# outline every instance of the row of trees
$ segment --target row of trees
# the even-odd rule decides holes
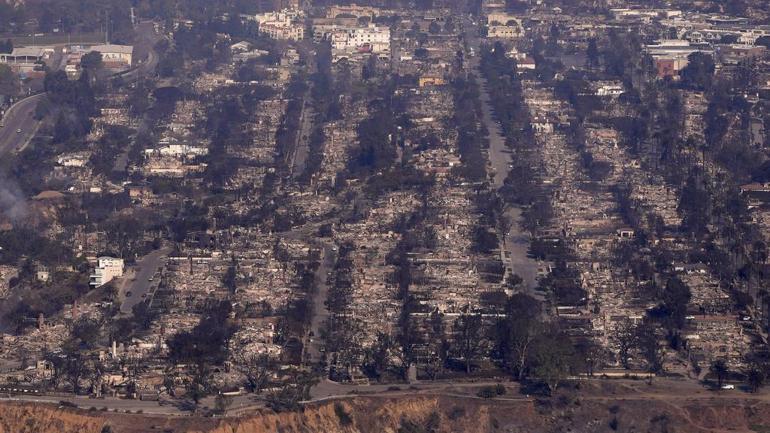
[[[370,116],[359,123],[357,130],[358,146],[354,149],[348,165],[348,171],[354,175],[369,175],[388,168],[396,161],[397,155],[396,147],[399,143],[399,137],[398,126],[406,126],[408,119],[398,119],[397,113],[405,113],[402,98],[393,95],[395,89],[393,80],[389,80],[381,86],[380,97],[371,101]]]

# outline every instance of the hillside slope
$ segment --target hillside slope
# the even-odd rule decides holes
[[[770,401],[763,398],[718,395],[693,398],[649,396],[610,397],[597,395],[585,396],[563,394],[550,400],[485,400],[473,398],[423,395],[396,397],[358,397],[308,406],[301,412],[274,413],[266,410],[246,417],[218,419],[190,417],[157,417],[138,414],[121,414],[109,412],[58,409],[52,406],[12,403],[0,404],[0,433],[57,432],[100,433],[106,424],[116,433],[133,433],[157,431],[167,433],[364,433],[379,432],[439,433],[462,432],[466,433],[615,432],[685,433],[720,432],[770,432]]]

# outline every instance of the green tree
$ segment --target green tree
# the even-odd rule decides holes
[[[211,371],[209,365],[205,362],[198,362],[193,368],[190,380],[187,384],[186,389],[186,396],[191,399],[195,406],[196,410],[201,400],[208,394],[211,381]]]
[[[606,349],[593,340],[588,339],[577,343],[575,347],[576,355],[576,359],[582,366],[586,374],[592,377],[596,369],[601,367],[608,357],[608,353]]]
[[[391,355],[396,343],[392,339],[389,334],[382,332],[378,332],[377,337],[373,345],[365,352],[365,359],[362,368],[368,376],[379,381],[383,375],[391,365],[390,361]]]
[[[82,68],[92,72],[95,72],[100,69],[103,65],[103,59],[102,54],[96,51],[91,51],[82,56],[80,64]]]
[[[19,80],[17,74],[15,74],[9,66],[5,64],[0,64],[0,95],[8,97],[13,97],[17,95],[19,91]]]
[[[81,380],[87,376],[89,371],[84,354],[74,342],[70,341],[63,346],[63,353],[64,357],[63,372],[70,384],[72,388],[73,393],[79,394],[81,389],[80,384]]]
[[[600,62],[600,54],[598,49],[596,40],[595,38],[591,38],[588,43],[587,52],[586,51],[587,59],[587,66],[590,68],[594,68],[599,66]]]
[[[246,378],[247,384],[247,389],[252,392],[259,394],[268,384],[272,362],[267,354],[251,354],[247,355],[240,355],[238,362],[238,366]]]
[[[557,388],[560,382],[567,377],[572,367],[572,359],[574,354],[572,346],[568,339],[564,336],[556,332],[551,332],[538,338],[533,348],[531,359],[533,376],[545,383],[548,388],[549,392],[553,393]]]
[[[717,380],[717,388],[721,389],[724,381],[727,377],[729,373],[729,369],[726,363],[723,359],[718,359],[711,364],[710,369],[711,374],[715,376]]]
[[[636,327],[636,338],[639,350],[646,363],[647,370],[650,374],[650,380],[652,380],[652,375],[661,371],[663,366],[663,357],[665,353],[663,345],[657,331],[657,327],[652,323],[646,321]]]
[[[3,42],[0,42],[0,53],[10,53],[12,52],[14,47],[13,43],[11,39],[7,39]]]
[[[74,325],[71,334],[72,337],[78,344],[87,348],[94,348],[97,344],[101,328],[101,324],[96,320],[84,317],[77,320]]]
[[[226,415],[227,411],[233,403],[233,397],[225,395],[218,393],[215,399],[215,411],[222,415]]]
[[[509,298],[506,305],[505,318],[498,326],[497,336],[499,349],[508,368],[515,377],[520,381],[525,378],[531,351],[537,339],[543,332],[543,327],[540,321],[541,305],[536,299],[521,293],[516,293]]]
[[[614,341],[618,348],[618,360],[623,368],[628,369],[630,368],[629,360],[631,356],[631,352],[637,345],[637,335],[634,324],[628,322],[624,322],[617,327],[612,338]]]
[[[756,365],[752,364],[745,373],[747,384],[752,392],[756,392],[763,386],[766,379],[766,376],[762,368]]]
[[[711,55],[698,52],[688,55],[688,65],[680,71],[683,86],[690,89],[703,91],[711,88],[713,77],[715,70],[715,64]]]
[[[233,256],[224,276],[223,277],[223,284],[228,290],[231,294],[235,294],[237,287],[237,267],[238,265],[234,255]]]
[[[473,362],[481,356],[486,346],[485,341],[481,315],[464,313],[457,318],[453,324],[455,352],[459,358],[463,360],[466,368],[466,373],[470,374]]]
[[[678,278],[673,277],[668,280],[664,289],[660,295],[661,303],[650,315],[657,315],[662,321],[664,325],[670,329],[680,329],[684,326],[687,309],[691,296],[690,288]]]
[[[294,369],[288,372],[289,379],[284,384],[280,390],[267,396],[267,405],[276,412],[299,409],[301,401],[305,401],[310,399],[310,390],[314,385],[318,383],[318,377],[312,373],[305,371]]]

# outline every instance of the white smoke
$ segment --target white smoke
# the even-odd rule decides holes
[[[0,177],[0,213],[6,218],[14,222],[20,221],[24,219],[28,216],[28,207],[24,196],[21,190],[15,182],[5,177]]]

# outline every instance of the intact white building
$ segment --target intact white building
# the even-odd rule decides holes
[[[515,16],[509,14],[498,12],[487,14],[487,38],[514,39],[524,36],[524,29],[521,20]]]
[[[269,12],[255,15],[252,19],[261,25],[267,22],[298,21],[305,16],[301,10],[293,9],[283,9],[285,10]]]
[[[490,38],[509,39],[513,39],[521,37],[522,35],[520,28],[508,26],[498,25],[488,25],[487,37]]]
[[[336,24],[316,24],[313,29],[313,34],[314,40],[319,41],[326,39],[330,41],[333,50],[338,56],[342,54],[351,54],[357,52],[367,52],[380,55],[389,55],[391,44],[391,35],[390,28],[386,26],[378,26],[374,24],[370,24],[365,26]]]
[[[90,277],[90,286],[98,287],[108,283],[116,278],[122,277],[124,272],[124,260],[107,256],[98,258],[97,265]]]
[[[294,9],[287,9],[277,12],[271,12],[255,15],[254,20],[259,23],[259,32],[268,36],[273,39],[282,40],[303,40],[305,35],[304,15],[302,11]]]
[[[490,25],[494,25],[515,26],[522,27],[521,20],[517,17],[513,15],[505,13],[499,12],[492,12],[487,15],[487,23]]]
[[[332,46],[334,49],[350,51],[368,47],[374,53],[390,52],[390,30],[388,27],[376,26],[371,23],[368,27],[347,28],[337,29],[332,34]]]
[[[40,67],[39,63],[49,60],[54,53],[53,47],[31,46],[29,47],[17,47],[13,49],[12,53],[4,53],[0,54],[0,63],[6,63],[17,72],[22,73],[28,73],[35,70]]]
[[[107,45],[97,45],[90,47],[90,50],[98,52],[102,55],[102,61],[109,66],[115,65],[116,66],[132,66],[133,46],[109,44]]]

